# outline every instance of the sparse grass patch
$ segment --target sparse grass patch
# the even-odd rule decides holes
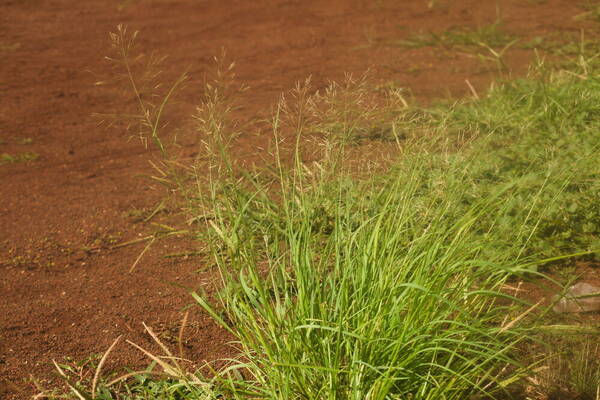
[[[34,141],[32,138],[28,137],[13,137],[9,139],[1,138],[0,139],[0,144],[14,143],[22,145],[29,145],[33,143]]]
[[[156,362],[152,362],[145,370],[133,371],[129,369],[119,373],[106,373],[99,380],[96,374],[102,367],[103,361],[103,354],[96,354],[81,360],[74,360],[70,358],[66,358],[55,364],[65,382],[70,385],[71,395],[66,395],[60,390],[47,390],[38,384],[40,392],[39,397],[54,400],[67,398],[107,400],[126,399],[130,400],[155,399],[176,400],[174,399],[205,400],[216,399],[216,393],[206,387],[189,385],[174,378],[169,379],[166,375],[160,372]],[[98,389],[88,394],[91,387]],[[126,380],[121,377],[127,376]]]
[[[29,145],[33,143],[33,139],[29,137],[19,137],[21,138],[17,138],[17,142],[22,145]]]
[[[0,165],[12,163],[27,162],[36,160],[39,158],[39,154],[32,152],[25,152],[19,153],[14,154],[4,153],[0,154]]]
[[[598,1],[592,0],[586,0],[581,3],[583,7],[586,11],[577,15],[572,18],[575,20],[582,20],[589,19],[597,21],[600,21],[600,5]]]
[[[528,386],[529,398],[537,398],[597,400],[600,392],[600,349],[597,342],[598,333],[587,334],[562,332],[558,331],[554,335],[544,334],[547,345],[538,349],[540,353],[531,356],[543,359],[537,372],[528,379]]]
[[[472,29],[461,27],[454,28],[440,33],[430,33],[414,35],[403,41],[396,42],[396,44],[411,48],[435,46],[440,46],[448,48],[476,48],[481,47],[502,48],[512,43],[517,40],[517,36],[507,33],[504,28],[501,21],[497,21],[491,24],[485,25]]]
[[[594,36],[590,37],[584,32],[580,33],[571,35],[565,34],[559,35],[537,36],[526,42],[520,44],[520,48],[541,50],[553,56],[557,62],[562,62],[558,67],[570,67],[564,62],[568,61],[577,62],[584,58],[588,63],[596,62],[596,55],[600,47],[599,41]]]
[[[125,213],[126,217],[130,218],[134,223],[143,222],[147,222],[149,221],[159,214],[169,212],[164,202],[160,202],[156,207],[152,208],[133,208]]]
[[[492,62],[497,65],[498,70],[503,70],[507,68],[504,62],[503,58],[505,54],[519,39],[515,36],[505,31],[500,20],[494,23],[481,26],[475,29],[470,29],[462,27],[455,28],[439,33],[430,32],[425,34],[420,34],[414,35],[405,40],[397,41],[393,44],[409,48],[432,47],[437,46],[442,47],[449,51],[476,55],[480,58],[482,62]]]

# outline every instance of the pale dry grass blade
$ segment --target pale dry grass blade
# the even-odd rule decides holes
[[[109,355],[114,348],[123,336],[119,335],[107,350],[104,354],[97,367],[93,378],[91,391],[92,393],[92,399],[95,399],[96,395],[96,389],[98,381],[102,368],[107,360]]]
[[[471,83],[468,79],[465,79],[465,81],[474,98],[478,100],[480,99],[480,97],[475,89]]]
[[[530,313],[540,305],[545,300],[543,297],[542,299],[511,321],[504,325],[503,325],[499,331],[499,333],[503,333],[510,329],[518,322],[523,318]]]
[[[155,341],[163,350],[168,356],[172,358],[174,357],[170,350],[166,347],[154,332],[150,327],[143,322],[142,323],[142,324],[146,330],[151,336]]]
[[[187,322],[189,315],[189,310],[185,312],[179,331],[178,337],[178,341],[179,353],[180,358],[184,359],[183,348],[183,336],[185,328],[187,324]]]
[[[139,350],[162,367],[165,373],[166,374],[175,378],[183,378],[182,374],[175,368],[168,363],[163,360],[159,357],[154,355],[140,346],[133,342],[127,340],[127,344],[128,343]]]
[[[144,255],[149,249],[155,241],[156,237],[154,236],[140,253],[132,265],[129,270],[130,273],[133,272],[136,267],[141,260]]]

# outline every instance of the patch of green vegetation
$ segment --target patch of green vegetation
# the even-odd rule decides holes
[[[440,33],[431,33],[413,35],[407,39],[395,42],[392,44],[410,48],[433,47],[439,46],[455,52],[472,53],[476,54],[483,62],[487,62],[491,61],[497,65],[498,70],[504,70],[507,68],[503,60],[504,55],[519,39],[515,36],[506,32],[503,28],[500,20],[492,24],[481,26],[473,30],[463,27],[454,28]]]
[[[568,71],[572,72],[580,69],[586,76],[590,71],[598,69],[600,65],[600,41],[594,38],[582,31],[579,35],[571,35],[565,34],[561,36],[556,35],[542,36],[538,36],[533,38],[527,42],[521,44],[521,48],[539,50],[544,54],[547,71],[551,69]],[[540,53],[535,53],[538,58],[540,58]]]
[[[463,27],[454,28],[440,33],[430,33],[414,35],[403,41],[396,42],[396,44],[411,48],[435,46],[442,46],[448,48],[471,48],[484,47],[499,48],[508,46],[517,41],[517,37],[506,32],[503,27],[501,21],[490,24],[481,26],[475,29],[471,29]]]
[[[251,399],[462,399],[509,395],[539,374],[538,363],[522,358],[525,351],[534,349],[541,332],[556,330],[562,335],[582,327],[550,324],[535,307],[505,293],[504,284],[512,277],[540,276],[538,266],[576,255],[592,257],[600,248],[600,165],[596,159],[600,147],[600,74],[584,59],[567,71],[548,71],[538,64],[529,77],[496,85],[485,97],[423,108],[407,102],[399,91],[392,91],[375,103],[370,101],[363,83],[350,80],[313,96],[308,85],[300,85],[280,102],[273,119],[275,161],[272,170],[246,170],[233,160],[231,148],[236,132],[227,95],[231,66],[216,74],[218,81],[207,83],[205,99],[195,116],[210,168],[190,168],[199,183],[190,190],[188,180],[176,180],[200,240],[208,243],[223,282],[215,297],[193,292],[192,297],[225,330],[235,338],[238,355],[221,371],[205,367],[214,378],[207,380],[202,370],[189,374],[155,333],[147,329],[164,353],[161,357],[138,348],[162,368],[162,379],[149,378],[155,370],[135,373],[113,382],[93,381],[90,389],[101,399],[134,398],[143,392],[146,398]],[[584,359],[570,364],[569,391],[585,396],[597,381],[596,367]],[[379,162],[374,154],[360,154],[361,143],[379,141],[371,128],[376,127],[397,145],[396,158]],[[59,366],[60,371],[80,398],[86,398],[91,385],[75,381]],[[155,123],[149,123],[147,134],[165,155],[169,154]],[[352,155],[357,153],[370,162],[354,166]],[[140,103],[147,120],[153,122],[154,111]],[[168,166],[174,164],[166,158],[161,180],[169,180]],[[123,29],[115,37],[123,44]],[[309,137],[317,146],[306,148]]]
[[[576,21],[585,20],[589,20],[600,21],[600,4],[598,4],[598,1],[592,0],[587,0],[582,3],[583,7],[586,11],[575,16],[572,18]]]
[[[198,385],[188,384],[172,379],[156,379],[152,376],[162,375],[158,367],[158,362],[153,362],[147,369],[138,371],[126,370],[120,375],[115,373],[107,374],[99,381],[95,376],[95,372],[102,368],[104,362],[101,354],[96,354],[81,360],[75,360],[71,358],[66,358],[55,365],[61,376],[69,385],[74,398],[81,399],[93,398],[99,400],[130,399],[152,399],[177,400],[181,399],[194,400],[205,400],[216,399],[217,393],[209,388],[208,384],[203,387]],[[44,398],[53,399],[64,399],[65,395],[59,390],[43,390]],[[85,390],[90,387],[96,388],[94,396],[88,395]],[[110,383],[110,389],[106,386]]]
[[[126,217],[131,218],[133,222],[142,222],[146,220],[146,218],[150,215],[151,211],[151,210],[146,209],[142,209],[134,208],[125,213]]]
[[[126,214],[127,217],[131,218],[133,222],[147,222],[160,213],[166,212],[168,211],[164,203],[165,202],[161,202],[154,208],[134,208],[128,211]]]
[[[582,54],[594,54],[600,47],[598,40],[592,39],[587,39],[582,35],[574,35],[565,37],[564,34],[560,36],[555,35],[543,36],[537,36],[528,41],[521,44],[520,47],[527,49],[536,49],[545,51],[559,56],[568,57],[576,56]],[[589,60],[589,57],[585,57]]]
[[[500,237],[514,229],[515,221],[527,215],[526,230],[532,234],[522,239],[525,253],[547,256],[559,253],[575,252],[584,249],[600,248],[600,209],[596,206],[599,190],[600,168],[596,160],[600,144],[598,113],[595,105],[600,99],[600,82],[593,75],[583,79],[560,73],[547,78],[517,80],[498,87],[479,101],[455,105],[437,115],[443,118],[442,130],[462,136],[479,137],[469,159],[463,161],[473,180],[471,196],[474,200],[487,196],[503,185],[511,185],[505,217],[493,222],[493,234]],[[530,203],[533,199],[544,207],[537,208]],[[482,232],[492,228],[491,222]]]
[[[28,145],[33,143],[33,139],[29,137],[14,137],[9,140],[1,138],[0,139],[0,144],[6,144],[10,142],[11,142],[23,145]]]
[[[0,165],[12,163],[25,162],[33,161],[39,159],[39,154],[32,152],[24,152],[22,153],[12,154],[4,153],[0,154]]]

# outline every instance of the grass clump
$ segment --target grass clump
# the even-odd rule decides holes
[[[511,386],[525,371],[514,351],[522,341],[532,340],[511,307],[519,301],[502,294],[503,283],[512,275],[535,270],[537,260],[577,251],[588,255],[598,244],[596,204],[599,170],[594,157],[599,142],[594,125],[598,90],[591,75],[584,79],[567,74],[551,74],[507,83],[492,90],[486,98],[423,110],[419,119],[412,119],[414,130],[431,136],[400,142],[404,152],[391,169],[374,178],[359,182],[338,166],[349,142],[329,134],[323,147],[334,150],[315,165],[307,165],[296,151],[291,170],[280,164],[274,195],[272,186],[262,187],[251,178],[250,193],[222,177],[216,179],[207,204],[218,212],[208,224],[215,234],[214,255],[225,285],[217,306],[196,295],[198,302],[238,339],[242,358],[230,370],[244,371],[224,381],[234,398],[465,398],[476,393],[488,397]],[[396,121],[406,121],[406,113],[416,114],[407,106],[392,117],[392,132],[398,132]],[[274,127],[286,126],[278,112]],[[297,139],[307,132],[302,129],[295,131]]]
[[[222,278],[222,287],[215,297],[193,292],[193,297],[234,339],[239,355],[208,382],[169,363],[175,359],[163,345],[165,357],[149,355],[170,379],[143,382],[160,391],[143,393],[151,398],[360,399],[447,399],[490,398],[509,394],[537,365],[520,359],[522,347],[534,342],[541,322],[534,316],[536,308],[506,294],[505,283],[510,277],[535,272],[535,267],[569,253],[590,254],[599,247],[600,219],[598,203],[600,168],[594,157],[600,144],[598,112],[600,81],[588,64],[567,73],[546,73],[541,69],[529,78],[498,85],[483,98],[424,108],[410,105],[396,93],[374,107],[363,87],[333,85],[323,93],[314,95],[303,85],[281,100],[272,119],[274,168],[255,171],[239,167],[230,152],[236,132],[226,91],[232,85],[208,83],[205,99],[195,116],[208,165],[197,163],[185,170],[198,182],[191,190],[187,179],[176,180],[199,236],[210,245],[212,257]],[[393,160],[372,169],[353,166],[350,159],[365,142],[380,138],[377,124],[396,142],[398,153]],[[144,112],[143,126],[159,149],[167,151],[151,113]],[[139,398],[132,391],[120,397],[100,384],[106,398]],[[311,139],[312,162],[305,156],[307,137]],[[230,65],[217,79],[229,77]],[[573,388],[590,386],[574,381]]]
[[[508,275],[519,270],[519,264],[480,258],[482,244],[473,228],[480,216],[490,211],[489,204],[474,205],[471,212],[456,220],[447,219],[443,209],[454,206],[461,194],[460,188],[450,184],[447,195],[429,199],[419,198],[419,171],[424,165],[418,163],[414,170],[373,187],[355,187],[342,181],[309,185],[298,175],[283,186],[280,223],[253,224],[251,231],[243,226],[256,215],[254,200],[239,205],[239,197],[228,200],[237,205],[220,214],[212,225],[224,247],[216,255],[225,286],[221,293],[219,306],[211,306],[200,296],[195,297],[216,320],[238,338],[242,357],[235,367],[245,379],[229,378],[224,382],[234,398],[325,398],[348,399],[379,398],[462,398],[475,392],[491,393],[506,387],[524,371],[512,354],[516,345],[526,337],[526,331],[501,323],[509,308],[500,305],[501,287]]]

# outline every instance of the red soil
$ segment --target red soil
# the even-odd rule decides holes
[[[133,221],[134,210],[153,210],[165,194],[142,175],[152,172],[147,160],[154,156],[124,130],[100,128],[90,113],[129,109],[133,101],[118,90],[93,84],[115,73],[103,58],[109,51],[108,34],[121,22],[140,32],[139,49],[170,55],[163,67],[165,79],[175,76],[190,65],[191,90],[180,97],[180,110],[188,111],[195,104],[200,81],[222,47],[236,63],[238,80],[249,87],[240,115],[249,122],[266,116],[280,93],[311,74],[316,87],[341,78],[345,72],[361,73],[371,66],[374,80],[408,88],[421,100],[469,93],[465,78],[479,91],[483,91],[493,77],[494,69],[475,58],[430,47],[411,49],[390,45],[414,33],[443,30],[457,25],[474,27],[496,21],[498,6],[507,31],[523,39],[566,32],[574,34],[593,24],[571,19],[584,11],[572,0],[529,1],[525,0],[488,1],[470,0],[443,1],[335,0],[192,1],[188,0],[120,1],[2,0],[0,8],[0,154],[38,153],[37,161],[0,164],[0,398],[26,398],[36,391],[27,378],[48,379],[52,374],[51,360],[71,356],[76,360],[104,351],[118,335],[151,348],[142,321],[155,328],[167,341],[178,328],[182,307],[192,301],[186,292],[168,281],[196,288],[215,278],[211,272],[194,272],[203,265],[199,258],[163,258],[165,254],[194,249],[187,241],[170,240],[153,247],[130,274],[129,269],[145,245],[141,243],[112,249],[110,244],[123,243],[149,233],[154,227]],[[186,331],[186,356],[199,363],[224,356],[228,353],[227,337],[204,313],[194,310]],[[533,52],[515,47],[506,53],[511,75],[524,74]],[[111,365],[145,365],[147,361],[135,349],[120,344]],[[249,156],[266,138],[259,134],[244,134],[239,144]],[[174,124],[186,125],[182,112],[175,114]]]

